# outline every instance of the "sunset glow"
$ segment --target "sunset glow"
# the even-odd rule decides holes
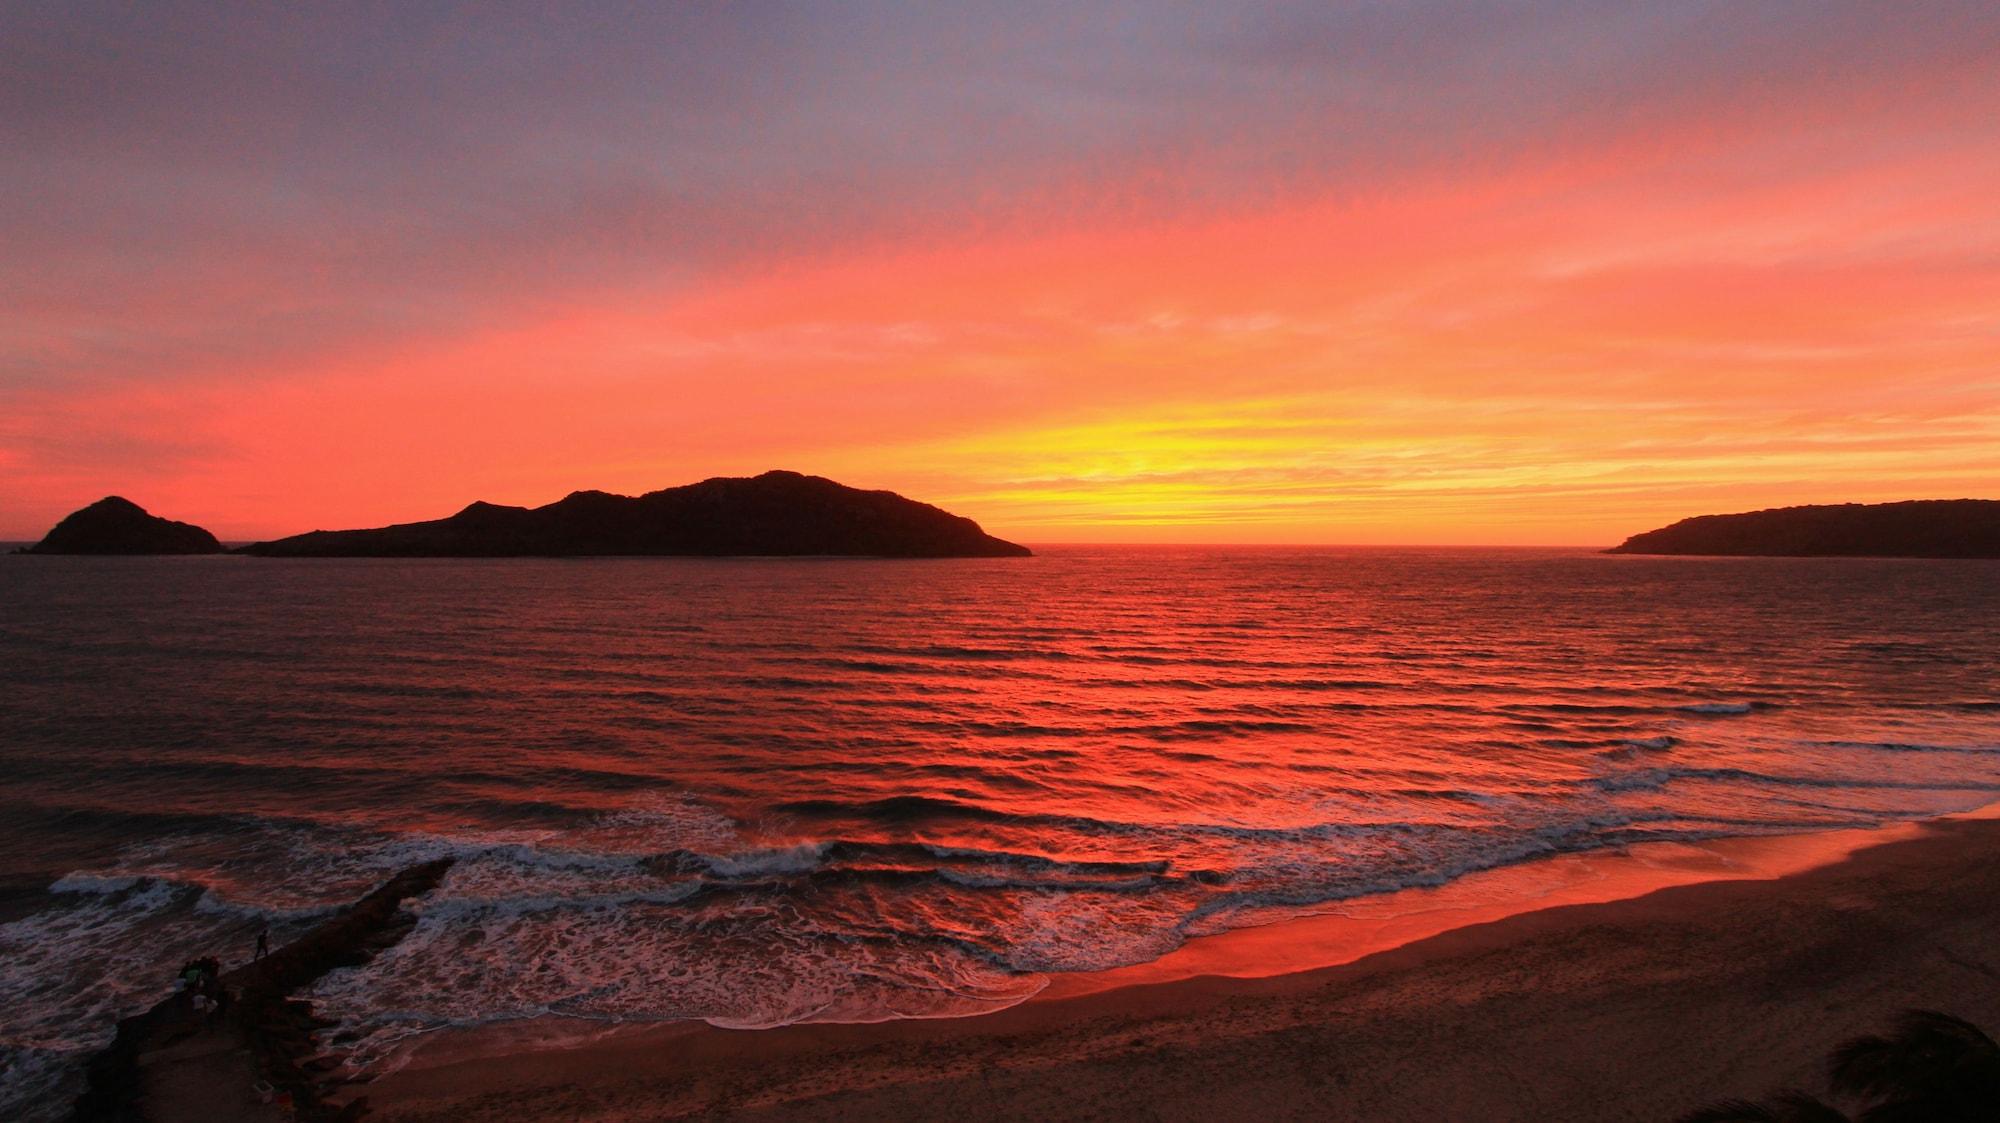
[[[401,46],[355,70],[308,16],[155,38],[126,16],[12,15],[0,313],[0,537],[36,538],[62,513],[114,491],[233,540],[441,516],[474,499],[538,505],[581,487],[636,493],[713,476],[792,468],[936,502],[1016,541],[1601,543],[1690,514],[1798,503],[1992,494],[2000,468],[2000,92],[1990,64],[2000,23],[1987,5],[1927,5],[1921,20],[1878,6],[1647,7],[1645,17],[1554,4],[1448,18],[1393,6],[1348,15],[1186,13],[1135,31],[1110,15],[1024,19],[866,10],[677,5],[647,37],[578,20],[507,62],[536,81],[502,89],[482,29],[434,19],[379,32]],[[58,48],[81,25],[128,50],[115,73],[57,72]],[[241,62],[215,87],[186,78],[189,60]],[[24,101],[19,93],[54,81],[75,97]]]
[[[2000,0],[753,0],[221,3],[210,0],[0,0],[0,1119],[590,1123],[711,1119],[1001,1121],[2000,1120],[2000,592]]]

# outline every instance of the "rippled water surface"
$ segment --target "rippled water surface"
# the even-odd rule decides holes
[[[239,955],[265,923],[280,941],[404,864],[445,854],[460,860],[404,942],[366,967],[329,976],[317,1001],[361,1036],[364,1060],[425,1029],[555,1013],[597,1019],[701,1018],[731,1026],[973,1013],[1021,1000],[1053,973],[1143,962],[1196,935],[1551,853],[1651,840],[1852,827],[1979,806],[2000,793],[2000,563],[1614,558],[1560,551],[1066,549],[1019,561],[0,559],[0,1114],[51,1101],[116,1018],[156,1000],[182,959],[212,949]]]

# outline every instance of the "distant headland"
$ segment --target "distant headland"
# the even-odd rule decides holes
[[[1957,499],[1785,507],[1737,514],[1699,516],[1635,536],[1605,552],[1618,554],[1746,556],[1822,556],[1952,558],[2000,558],[2000,500]]]
[[[200,527],[151,515],[137,504],[118,496],[109,496],[65,516],[42,540],[21,552],[35,554],[150,555],[218,554],[225,550],[213,534]]]
[[[243,547],[237,552],[270,557],[724,556],[1028,557],[1030,550],[986,534],[974,521],[890,492],[854,489],[825,478],[773,470],[752,478],[718,478],[632,497],[582,490],[545,506],[530,508],[476,502],[448,518],[371,529],[313,532]]]

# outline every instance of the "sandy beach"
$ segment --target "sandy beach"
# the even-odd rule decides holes
[[[1830,1047],[1910,1007],[1934,1008],[2000,1027],[2000,820],[1963,817],[1851,837],[1740,844],[1762,866],[1615,900],[1571,900],[1621,892],[1616,877],[1569,878],[1529,911],[1461,924],[1481,907],[1443,898],[1425,920],[1349,928],[1333,938],[1380,940],[1451,925],[1336,966],[1242,978],[1197,973],[1234,961],[1284,964],[1284,937],[1306,944],[1330,938],[1307,922],[1222,935],[1144,969],[1064,982],[1024,1005],[981,1018],[731,1031],[682,1024],[621,1031],[582,1045],[518,1044],[496,1053],[495,1038],[441,1042],[364,1091],[382,1120],[631,1120],[688,1117],[823,1119],[1043,1118],[1429,1120],[1662,1120],[1721,1096],[1757,1096],[1785,1087],[1821,1088],[1819,1066]],[[1680,879],[1705,876],[1691,863]]]

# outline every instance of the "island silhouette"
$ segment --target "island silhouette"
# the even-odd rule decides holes
[[[448,518],[369,529],[312,532],[243,547],[237,552],[268,557],[730,556],[1029,557],[1028,548],[987,535],[975,521],[885,490],[860,490],[825,478],[786,471],[771,471],[749,478],[720,477],[633,497],[581,490],[553,503],[533,508],[475,502]]]
[[[822,477],[775,469],[754,477],[719,477],[634,497],[589,490],[534,508],[475,502],[446,518],[367,529],[315,531],[237,548],[236,553],[273,557],[747,556],[1023,557],[1031,550],[988,534],[972,520],[885,490],[859,490]],[[1657,555],[2000,558],[2000,500],[1955,499],[1800,506],[1694,517],[1630,537],[1604,553]],[[63,518],[41,541],[20,552],[34,554],[213,554],[225,551],[213,534],[200,527],[159,517],[120,496],[108,496]]]
[[[216,554],[225,550],[216,537],[204,528],[155,516],[131,501],[114,494],[67,515],[43,539],[21,552],[36,554],[137,555]]]
[[[1741,556],[1828,556],[1946,558],[2000,558],[2000,500],[1957,499],[1953,500],[1915,500],[1885,503],[1793,506],[1735,514],[1698,516],[1631,537],[1606,553],[1627,554]]]

